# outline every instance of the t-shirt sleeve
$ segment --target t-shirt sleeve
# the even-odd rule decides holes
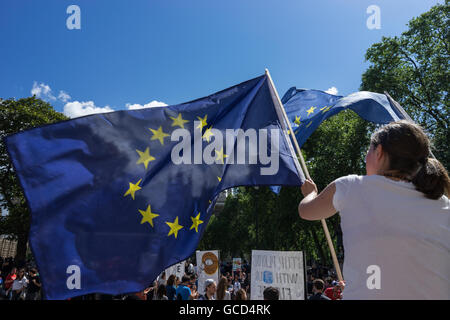
[[[349,175],[337,179],[334,181],[336,190],[333,199],[333,205],[336,210],[340,211],[344,210],[347,205],[349,201],[349,196],[348,198],[349,191],[352,187],[360,181],[361,176],[353,175]]]

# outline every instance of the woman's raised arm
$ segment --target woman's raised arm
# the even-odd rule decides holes
[[[337,212],[333,205],[333,199],[336,189],[334,182],[330,183],[319,195],[315,183],[311,179],[307,179],[301,188],[304,198],[299,204],[298,209],[300,217],[306,220],[318,220],[325,219],[333,215]]]

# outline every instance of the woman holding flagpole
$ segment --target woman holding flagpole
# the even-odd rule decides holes
[[[316,220],[325,219],[340,211],[345,253],[344,268],[345,289],[343,295],[343,299],[450,299],[450,214],[448,197],[450,186],[448,173],[439,161],[430,157],[430,141],[419,125],[403,120],[388,124],[373,134],[366,158],[366,176],[351,175],[340,178],[331,183],[319,194],[313,181],[308,179],[301,187],[304,198],[299,205],[299,213],[302,218],[308,220]]]

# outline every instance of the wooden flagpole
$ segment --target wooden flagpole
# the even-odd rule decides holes
[[[284,119],[284,123],[287,124],[289,133],[290,134],[296,150],[302,168],[305,175],[307,179],[311,179],[306,164],[295,136],[290,124],[289,120],[283,106],[268,70],[266,68],[265,73],[269,80],[271,86],[276,97],[278,107],[281,112]],[[339,281],[343,281],[342,273],[339,265],[335,251],[328,228],[325,219],[321,219],[322,226],[324,230],[325,235],[331,254],[333,262]]]

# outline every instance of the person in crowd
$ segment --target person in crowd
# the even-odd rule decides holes
[[[4,286],[3,277],[0,271],[0,299],[1,299],[6,295],[4,290]]]
[[[233,286],[233,293],[235,293],[241,289],[241,284],[239,280],[239,278],[237,274],[234,275]]]
[[[162,285],[160,284],[166,285],[166,273],[164,270],[158,280],[158,285]]]
[[[7,276],[6,275],[5,281],[4,288],[6,295],[9,300],[13,299],[12,298],[13,293],[12,288],[13,283],[17,277],[17,268],[13,267]]]
[[[309,298],[309,300],[332,300],[329,298],[325,295],[323,293],[325,286],[324,281],[320,279],[315,279],[313,282],[313,287],[312,291],[313,293]]]
[[[29,284],[27,289],[26,300],[38,300],[41,287],[41,284],[39,275],[36,268],[32,268],[30,269],[29,278]]]
[[[176,276],[172,274],[173,275],[170,275],[167,281],[166,291],[167,293],[168,300],[175,300],[176,294],[176,288],[175,286]]]
[[[178,276],[176,277],[175,286],[177,287],[181,284],[181,280]]]
[[[188,260],[187,263],[186,273],[189,275],[193,275],[195,271],[194,268],[193,264],[189,261],[191,260]]]
[[[216,297],[217,295],[217,300],[231,300],[231,293],[227,290],[228,288],[228,281],[226,277],[222,276],[218,283]]]
[[[25,269],[21,268],[23,269],[20,269],[15,280],[14,280],[11,288],[12,292],[11,300],[24,300],[25,298],[26,288],[28,284],[28,280],[25,274]]]
[[[246,275],[246,278],[244,282],[244,288],[243,288],[246,292],[248,297],[250,296],[251,282],[251,274],[249,271]]]
[[[342,298],[342,290],[340,285],[338,281],[332,281],[331,286],[325,289],[324,293],[326,296],[332,300],[341,300]]]
[[[331,277],[325,277],[324,280],[324,286],[325,290],[331,287],[333,287],[333,279],[332,281]]]
[[[191,287],[191,293],[192,291],[191,298],[193,300],[197,300],[199,298],[200,294],[198,292],[197,285],[195,284],[194,283]]]
[[[215,300],[214,296],[216,292],[216,282],[212,279],[207,279],[205,282],[205,294],[200,296],[199,296],[198,300]]]
[[[240,271],[239,274],[239,280],[241,287],[242,289],[244,285],[244,281],[246,277],[246,275],[244,271]]]
[[[156,281],[154,281],[151,286],[143,291],[143,293],[146,297],[146,300],[153,300],[154,297],[158,287],[158,282]]]
[[[263,294],[263,299],[266,300],[279,300],[279,290],[276,288],[272,287],[268,287],[264,289]]]
[[[313,273],[308,273],[307,278],[307,294],[311,295],[312,293],[313,295],[313,282],[315,279],[315,277],[311,274]]]
[[[195,274],[192,274],[189,276],[190,278],[189,286],[192,290],[192,287],[197,285],[197,281],[196,276]]]
[[[182,278],[180,285],[178,286],[176,290],[176,294],[177,300],[191,300],[195,299],[196,292],[191,292],[191,290],[188,285],[189,285],[190,281],[190,277],[186,275],[185,274]]]
[[[235,296],[235,300],[247,300],[247,295],[245,290],[243,289],[241,289],[237,291]]]
[[[166,286],[163,284],[159,284],[158,287],[156,294],[155,295],[154,293],[153,300],[168,300],[168,298],[166,294]]]
[[[228,287],[227,290],[231,292],[233,291],[233,280],[231,274],[227,272],[227,275],[226,275]]]
[[[317,220],[329,218],[339,211],[344,239],[345,254],[344,277],[348,283],[344,293],[344,299],[450,299],[450,283],[449,198],[450,181],[447,171],[439,161],[431,157],[429,139],[419,125],[403,120],[383,126],[372,135],[368,152],[366,156],[366,176],[351,175],[339,178],[331,183],[319,194],[316,186],[310,178],[300,187],[305,198],[299,203],[299,216],[307,220]],[[368,276],[367,269],[379,270],[384,281],[377,281],[378,276],[374,273],[371,286],[367,285]],[[407,282],[408,289],[404,290]]]

